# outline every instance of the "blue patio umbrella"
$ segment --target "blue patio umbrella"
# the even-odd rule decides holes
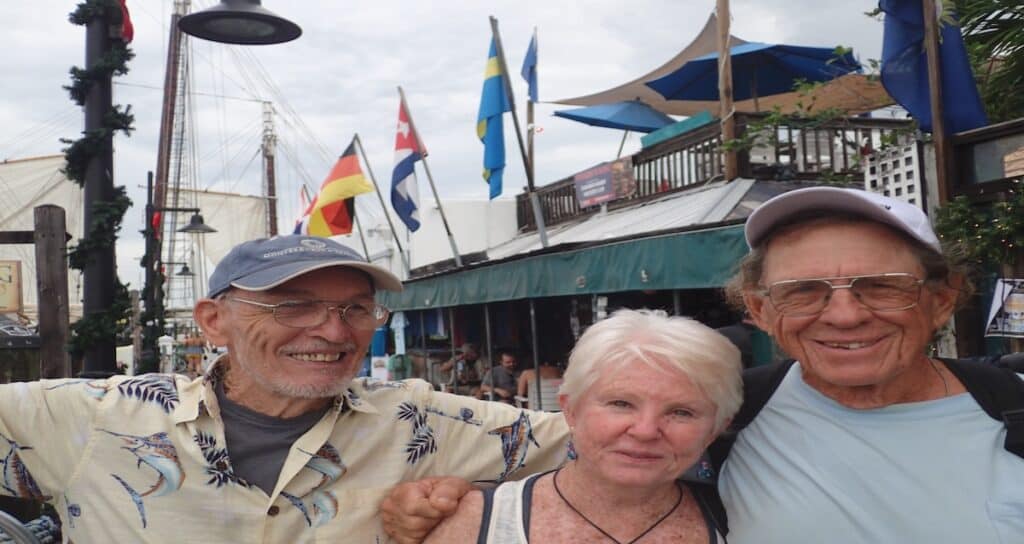
[[[848,73],[861,71],[861,66],[849,50],[837,55],[836,49],[786,45],[780,44],[747,43],[730,48],[732,69],[733,99],[739,101],[753,98],[756,102],[758,97],[791,92],[798,79],[810,82],[824,82]],[[660,78],[645,83],[668,100],[719,100],[718,73],[718,52],[693,59],[674,71]]]
[[[565,110],[555,111],[553,115],[591,125],[637,132],[650,133],[669,124],[675,123],[674,119],[639,100],[627,100],[623,101]]]
[[[637,99],[565,110],[555,111],[553,115],[595,126],[625,130],[618,153],[620,157],[627,136],[630,131],[649,133],[675,122],[676,120]]]

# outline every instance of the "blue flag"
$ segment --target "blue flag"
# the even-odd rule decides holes
[[[916,119],[924,132],[933,132],[926,55],[924,45],[924,26],[921,0],[880,0],[879,7],[885,14],[881,74],[881,81],[887,92]],[[943,17],[939,22],[940,28],[939,61],[941,68],[942,99],[947,131],[955,133],[987,125],[987,119],[982,106],[959,27],[952,18]]]
[[[502,177],[505,164],[505,154],[502,115],[511,109],[505,89],[504,77],[498,59],[495,41],[492,37],[486,68],[477,124],[477,134],[484,145],[483,176],[490,187],[489,194],[491,200],[502,194]]]
[[[535,31],[531,40],[522,65],[521,74],[528,84],[528,91],[529,101],[536,103],[538,99],[537,66],[537,36]]]

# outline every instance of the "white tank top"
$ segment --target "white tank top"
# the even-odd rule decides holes
[[[493,490],[484,492],[485,503],[478,544],[528,544],[529,518],[533,485],[538,478],[549,472],[532,475],[522,480],[503,483]],[[699,500],[697,501],[709,530],[709,544],[716,544],[726,542],[723,536],[717,531],[704,504]],[[690,495],[696,498],[696,493]]]

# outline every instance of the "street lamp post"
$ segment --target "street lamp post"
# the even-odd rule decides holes
[[[149,172],[147,183],[146,226],[143,232],[146,244],[146,250],[142,263],[145,268],[145,286],[143,292],[145,311],[143,315],[143,335],[141,352],[138,358],[138,366],[140,373],[157,371],[159,361],[159,353],[157,349],[157,340],[164,332],[163,286],[165,279],[162,268],[164,264],[188,264],[183,263],[163,262],[160,253],[160,234],[156,227],[160,222],[155,219],[158,212],[191,213],[192,217],[189,224],[179,229],[178,232],[201,234],[212,233],[217,231],[204,223],[199,208],[185,207],[158,207],[153,204],[153,173]]]

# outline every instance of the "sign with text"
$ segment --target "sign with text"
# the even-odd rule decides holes
[[[21,265],[21,261],[0,261],[0,313],[16,313],[22,311],[23,300],[22,296]]]
[[[997,280],[990,309],[985,336],[996,336],[1024,338],[1024,279],[1001,278]]]
[[[589,207],[634,194],[636,190],[636,182],[633,172],[632,157],[625,157],[615,161],[603,163],[575,175],[574,180],[577,199],[581,208]]]

